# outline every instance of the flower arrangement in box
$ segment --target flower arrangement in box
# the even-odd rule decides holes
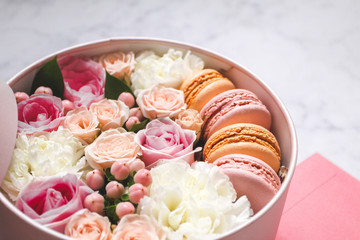
[[[232,92],[235,88],[231,81],[213,69],[206,69],[203,60],[191,53],[169,49],[164,55],[158,55],[150,49],[137,53],[112,52],[91,57],[67,55],[57,56],[42,66],[34,78],[30,93],[16,92],[15,96],[18,103],[18,133],[11,164],[1,187],[22,212],[41,224],[76,239],[205,239],[214,238],[248,221],[254,213],[252,208],[260,201],[262,207],[280,188],[280,180],[276,172],[279,168],[267,163],[280,154],[275,138],[270,144],[253,132],[262,131],[272,135],[267,129],[269,114],[266,108],[254,94],[245,90],[240,94]],[[234,125],[247,123],[236,128],[246,137],[239,141],[230,136],[225,144],[205,134],[205,127],[210,128],[211,122],[222,121],[233,105],[238,109],[246,109],[221,128],[225,129]],[[228,146],[235,142],[242,143],[247,142],[271,149],[272,154],[268,161],[247,149],[232,156],[229,152],[212,158],[204,154],[203,149],[219,150],[224,145]],[[246,182],[258,194],[264,192],[266,202],[247,196]],[[238,102],[222,102],[215,97],[229,92]],[[258,179],[263,174],[267,179],[267,183]],[[239,186],[239,179],[245,182]],[[216,141],[214,147],[208,145]]]

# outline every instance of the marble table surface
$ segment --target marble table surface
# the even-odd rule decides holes
[[[273,0],[263,1],[259,0],[221,1],[212,0],[154,1],[139,0],[129,1],[113,0],[103,1],[91,0],[85,1],[63,0],[52,1],[42,0],[0,0],[0,79],[5,82],[22,69],[33,62],[54,52],[76,44],[112,37],[149,37],[170,39],[194,44],[219,53],[245,66],[264,80],[280,97],[288,109],[296,126],[299,143],[298,163],[302,161],[316,152],[322,155],[358,179],[360,179],[360,103],[360,74],[360,1],[352,0],[313,0],[293,1]]]

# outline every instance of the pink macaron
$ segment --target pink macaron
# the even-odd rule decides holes
[[[230,154],[217,159],[213,164],[217,166],[228,176],[234,187],[237,193],[238,198],[241,196],[246,195],[250,202],[255,214],[259,211],[273,198],[280,188],[281,184],[280,179],[274,170],[263,161],[251,156],[242,154]]]
[[[201,117],[205,120],[202,129],[204,139],[207,139],[216,131],[226,126],[237,123],[250,123],[259,125],[269,130],[271,126],[271,115],[266,107],[255,94],[250,91],[243,89],[233,89],[222,93],[214,97],[204,106],[200,112]]]

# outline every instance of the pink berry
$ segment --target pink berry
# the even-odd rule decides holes
[[[140,201],[144,196],[148,195],[148,191],[146,187],[139,183],[134,183],[129,189],[129,200],[134,203],[136,204],[140,202]]]
[[[104,210],[104,197],[98,193],[94,192],[96,193],[91,193],[91,194],[86,196],[84,200],[84,207],[90,210],[90,211],[102,214]]]
[[[91,171],[86,174],[86,182],[89,187],[94,190],[98,190],[101,189],[104,185],[104,175],[101,171],[96,169],[96,170]]]
[[[41,86],[37,88],[34,93],[37,94],[44,94],[53,95],[52,89],[48,87]]]
[[[136,124],[140,123],[139,119],[137,117],[133,116],[129,117],[129,118],[126,123],[126,125],[125,125],[128,130],[132,128],[131,127],[135,124]]]
[[[105,190],[106,188],[106,194],[109,198],[114,199],[120,199],[120,197],[124,194],[125,190],[124,186],[120,183],[116,181],[112,181],[107,184]]]
[[[135,103],[135,99],[133,95],[130,93],[128,92],[124,92],[119,95],[118,100],[123,101],[130,109]]]
[[[118,217],[121,218],[126,215],[129,214],[133,214],[135,212],[135,208],[133,204],[129,202],[121,202],[116,206],[116,210],[115,211]]]
[[[129,165],[130,171],[131,176],[135,170],[136,173],[137,172],[141,169],[144,169],[145,167],[145,163],[140,159],[137,158],[129,164],[130,166]]]
[[[64,115],[65,115],[70,111],[74,109],[75,109],[75,107],[74,103],[68,100],[64,100],[63,99],[62,104],[64,108]]]
[[[124,162],[122,162],[118,161],[118,162],[113,163],[110,170],[111,174],[115,177],[116,180],[122,180],[127,178],[130,172],[130,169],[128,163]]]
[[[149,186],[152,182],[152,177],[150,171],[146,169],[141,169],[135,174],[134,179],[135,183],[139,183],[145,186],[145,187]]]
[[[140,121],[144,120],[144,117],[139,107],[134,107],[136,108],[131,108],[130,111],[130,117],[133,116],[137,117]]]
[[[19,102],[27,100],[29,97],[29,95],[24,92],[15,92],[15,97],[18,104]]]

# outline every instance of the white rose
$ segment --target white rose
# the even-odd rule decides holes
[[[179,88],[181,84],[184,80],[195,72],[200,71],[204,66],[204,62],[200,58],[196,56],[191,54],[189,50],[183,59],[183,54],[181,51],[177,51],[173,49],[169,49],[168,52],[161,57],[156,55],[153,51],[146,51],[140,54],[136,59],[137,65],[136,63],[135,69],[131,77],[132,85],[134,89],[144,89],[149,88],[158,84],[161,84],[168,87]]]
[[[59,129],[50,133],[45,133],[39,136],[28,136],[23,133],[19,133],[16,143],[11,163],[2,185],[1,187],[7,192],[12,200],[15,200],[20,190],[35,177],[55,175],[61,173],[75,173],[79,177],[83,174],[82,169],[86,166],[86,161],[84,157],[82,157],[84,153],[84,147],[81,143],[69,130],[59,127]]]
[[[153,181],[150,187],[149,196],[144,197],[140,202],[138,209],[140,214],[144,214],[149,216],[163,226],[167,233],[175,239],[207,239],[215,237],[236,227],[247,222],[253,213],[249,202],[245,196],[240,197],[236,202],[236,193],[228,177],[221,172],[217,166],[203,162],[195,162],[191,167],[186,163],[181,161],[176,163],[172,161],[161,164],[151,169],[151,173]]]

